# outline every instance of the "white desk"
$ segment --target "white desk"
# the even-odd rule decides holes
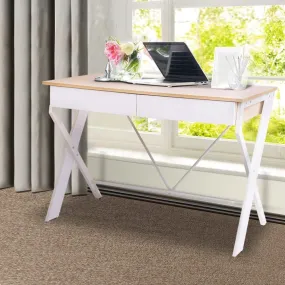
[[[96,112],[126,115],[153,163],[156,170],[163,181],[167,189],[173,190],[210,150],[213,146],[232,125],[236,125],[236,134],[244,159],[244,164],[248,177],[247,190],[242,209],[233,253],[236,257],[243,249],[253,201],[256,207],[259,219],[261,225],[266,225],[266,220],[257,186],[257,180],[271,111],[276,87],[254,86],[242,91],[218,90],[207,87],[178,87],[172,88],[136,85],[121,83],[104,83],[94,82],[95,75],[89,75],[42,82],[46,85],[50,85],[50,114],[54,122],[60,130],[65,139],[67,150],[51,200],[46,219],[46,222],[58,217],[60,212],[73,163],[76,163],[86,180],[95,198],[100,198],[101,194],[78,151],[78,146],[87,117],[89,112]],[[226,129],[221,134],[202,155],[183,177],[172,188],[168,185],[153,157],[131,120],[130,116],[151,117],[167,120],[182,120],[194,122],[201,122],[227,125]],[[252,158],[250,159],[242,131],[243,122],[259,114],[262,114],[257,138]],[[78,116],[69,135],[64,125],[53,111],[53,107],[78,110]]]

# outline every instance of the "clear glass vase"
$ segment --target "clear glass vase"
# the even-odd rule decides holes
[[[121,60],[116,66],[113,62],[112,67],[111,78],[114,80],[122,81],[126,81],[134,79],[138,79],[142,77],[141,66],[141,59],[138,57],[131,59],[124,60],[126,59]]]

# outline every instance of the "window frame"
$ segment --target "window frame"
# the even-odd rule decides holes
[[[269,5],[285,5],[284,0],[247,0],[246,2],[238,0],[167,0],[144,2],[135,2],[132,0],[120,0],[120,6],[117,0],[110,0],[111,16],[116,25],[113,25],[114,36],[118,36],[122,40],[130,40],[132,37],[132,17],[134,9],[161,9],[162,37],[162,41],[173,41],[175,38],[174,32],[175,14],[175,8],[189,8],[223,6],[246,6]],[[213,140],[212,138],[193,137],[181,136],[178,135],[178,123],[173,121],[162,121],[161,135],[144,133],[141,135],[146,139],[146,143],[159,148],[165,152],[183,152],[200,151],[204,150]],[[235,140],[222,140],[213,150],[214,155],[220,155],[231,160],[236,160],[229,156],[239,154],[240,151]],[[266,157],[273,160],[285,158],[285,145],[272,144],[266,143],[264,153]],[[122,141],[113,141],[119,147],[123,147],[132,144],[135,149],[139,143],[127,131],[122,131]],[[97,139],[100,131],[100,139],[104,142],[104,137],[110,144],[110,130],[104,130],[98,128],[96,132],[92,131],[91,141]],[[253,77],[250,79],[259,80],[285,80],[285,77],[271,78],[273,77]],[[250,152],[252,151],[254,142],[247,142]]]

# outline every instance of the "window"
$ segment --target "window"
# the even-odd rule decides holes
[[[145,35],[151,35],[152,40],[168,40],[185,41],[188,45],[205,72],[210,76],[212,71],[215,46],[230,46],[247,45],[251,47],[251,54],[252,60],[249,67],[251,82],[266,85],[277,85],[279,89],[274,106],[274,111],[272,115],[266,140],[268,143],[281,144],[285,143],[285,52],[284,46],[285,38],[285,5],[268,5],[272,4],[282,4],[282,1],[249,1],[247,6],[237,6],[239,1],[202,1],[197,5],[198,1],[167,0],[163,1],[132,1],[133,34],[135,38],[145,40]],[[174,127],[173,147],[187,148],[187,144],[193,148],[193,138],[216,138],[226,126],[179,121]],[[244,132],[246,140],[255,141],[258,128],[259,116],[244,124]],[[233,126],[224,137],[224,139],[236,139]],[[199,139],[195,145],[198,149],[201,144]],[[232,6],[220,6],[223,3]],[[205,7],[196,7],[203,6],[202,2],[205,2]]]
[[[225,7],[189,8],[181,8],[175,9],[175,40],[180,41],[185,41],[193,52],[196,58],[206,73],[211,74],[213,66],[214,52],[215,47],[220,46],[231,46],[246,45],[250,46],[252,60],[249,67],[251,75],[256,77],[252,81],[260,84],[273,85],[278,85],[280,90],[276,98],[274,111],[272,115],[266,142],[285,144],[284,127],[285,127],[284,120],[285,111],[284,98],[285,97],[284,82],[280,81],[272,81],[259,77],[272,76],[285,76],[285,51],[284,47],[285,35],[285,5],[282,6],[259,6]],[[186,136],[217,137],[225,127],[206,124],[179,122],[178,127],[178,136]],[[259,118],[257,117],[244,124],[244,129],[245,139],[251,141],[256,139],[257,130]],[[234,127],[223,138],[235,139]]]
[[[215,46],[223,46],[250,45],[252,61],[250,65],[251,81],[266,85],[270,84],[279,86],[280,90],[277,95],[267,137],[268,143],[265,149],[265,156],[278,158],[285,155],[284,147],[285,139],[285,53],[284,45],[285,39],[285,5],[283,0],[246,0],[246,6],[239,6],[241,2],[237,0],[120,0],[120,6],[116,0],[111,0],[111,9],[117,9],[113,12],[114,24],[110,34],[124,40],[128,40],[132,38],[136,41],[142,40],[153,41],[183,41],[187,43],[205,72],[211,75]],[[148,144],[156,145],[161,147],[166,145],[174,150],[187,149],[203,149],[209,145],[209,141],[218,136],[224,126],[191,122],[171,122],[159,121],[152,118],[133,118],[136,125],[142,133]],[[90,132],[101,138],[111,140],[116,136],[116,141],[125,144],[125,142],[139,143],[124,118],[112,115],[107,117],[97,117],[97,124],[101,121],[98,133]],[[236,146],[234,129],[232,127],[222,141],[215,147],[215,151],[228,153],[241,152]],[[244,124],[244,131],[246,140],[251,141],[255,140],[259,118],[257,117]],[[157,74],[157,69],[152,62],[144,62],[145,74]],[[110,134],[104,134],[103,128],[111,130]]]
[[[132,32],[133,30],[133,39],[136,41],[158,41],[162,39],[161,28],[161,10],[159,9],[137,9],[133,10],[133,20],[132,18],[133,27]]]
[[[149,9],[139,8],[132,11],[132,37],[135,42],[148,41],[159,41],[162,39],[161,28],[161,9]],[[146,132],[161,132],[161,121],[157,120],[153,118],[140,118],[136,117],[132,119],[139,131]],[[154,63],[147,57],[143,57],[142,62],[143,60],[144,71],[151,73],[159,73],[159,72]],[[150,1],[133,1],[136,2],[152,2]],[[156,3],[160,1],[155,0]]]

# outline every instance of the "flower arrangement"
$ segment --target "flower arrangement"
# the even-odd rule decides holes
[[[105,50],[104,52],[109,61],[114,65],[113,68],[114,71],[112,76],[116,79],[126,79],[126,77],[132,78],[136,78],[141,77],[140,71],[140,51],[141,49],[139,44],[131,42],[124,43],[120,43],[119,40],[111,39],[106,42],[105,46]]]

